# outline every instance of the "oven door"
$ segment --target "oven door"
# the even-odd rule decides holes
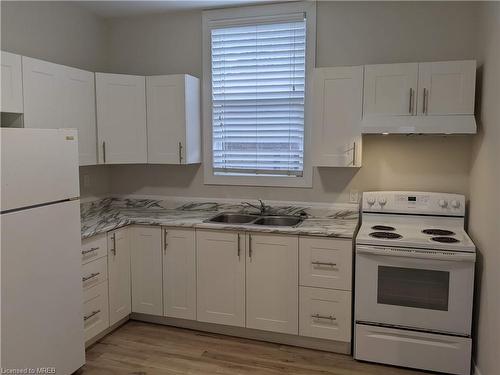
[[[393,248],[363,245],[357,245],[356,252],[355,317],[357,322],[381,324],[469,336],[471,329],[475,253],[466,253],[419,249]]]

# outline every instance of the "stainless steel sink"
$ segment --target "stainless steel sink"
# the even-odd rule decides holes
[[[267,226],[294,226],[300,224],[303,220],[302,218],[293,216],[262,216],[253,222],[253,224]]]
[[[255,220],[255,219],[260,216],[248,214],[230,213],[221,213],[205,221],[209,223],[217,223],[240,224],[246,224],[251,222]]]

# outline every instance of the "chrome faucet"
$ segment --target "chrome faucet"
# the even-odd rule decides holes
[[[242,202],[242,204],[256,209],[259,210],[260,214],[260,215],[264,215],[266,212],[270,207],[270,206],[265,205],[265,203],[260,199],[258,200],[259,204],[259,205],[254,204],[247,202]]]

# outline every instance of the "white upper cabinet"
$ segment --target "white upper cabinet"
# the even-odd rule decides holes
[[[188,75],[178,75],[154,76],[146,77],[147,103],[148,155],[148,163],[181,164],[199,163],[201,159],[200,120],[200,84],[199,79]]]
[[[363,116],[365,117],[374,116],[412,116],[415,112],[415,108],[418,79],[418,63],[407,63],[403,64],[365,65]]]
[[[399,64],[365,65],[363,114],[362,127],[362,133],[411,133],[448,134],[459,133],[463,134],[476,132],[476,124],[474,116],[476,61],[455,61]]]
[[[256,329],[298,335],[298,236],[286,236],[267,234],[259,234],[247,233],[247,258],[246,270],[247,274],[246,297],[246,327]]]
[[[313,127],[313,165],[327,167],[361,167],[361,128],[363,97],[363,66],[349,67],[318,68],[314,70],[313,86],[313,116],[314,120]]]
[[[476,63],[473,59],[466,61],[434,62],[419,64],[418,109],[418,114],[423,115],[461,115],[474,114],[474,106]]]
[[[24,127],[29,128],[76,128],[78,132],[79,154],[80,165],[89,165],[96,164],[97,159],[96,146],[95,101],[94,73],[74,68],[22,56],[23,66],[24,108]]]
[[[63,67],[65,72],[64,77],[64,85],[63,89],[64,93],[63,104],[63,127],[77,128],[78,132],[79,158],[80,165],[93,165],[97,164],[95,104],[95,80],[94,73],[69,67]]]
[[[64,84],[65,68],[60,65],[44,61],[22,56],[23,68],[24,111],[24,126],[27,128],[43,128],[48,129],[72,127],[64,124],[63,117],[63,107],[62,103],[65,101]]]
[[[132,312],[142,313],[160,316],[163,315],[162,288],[162,258],[161,235],[161,228],[156,226],[135,226],[129,229],[131,238],[131,274],[132,296]]]
[[[1,86],[0,109],[1,112],[23,113],[23,101],[22,78],[22,64],[20,55],[2,51],[1,54]]]
[[[96,73],[96,93],[99,163],[111,164],[146,163],[147,159],[146,103],[145,82],[145,77],[137,76],[116,74]]]

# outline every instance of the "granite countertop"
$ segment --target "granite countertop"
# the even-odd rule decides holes
[[[304,221],[296,227],[279,227],[252,225],[238,225],[222,223],[204,223],[205,220],[221,212],[233,212],[256,213],[255,209],[242,205],[239,201],[234,203],[209,201],[163,200],[141,199],[108,198],[100,200],[81,204],[81,235],[83,239],[128,225],[136,224],[228,230],[251,231],[259,232],[318,236],[347,238],[353,238],[357,229],[359,216],[357,204],[344,204],[340,205],[292,203],[288,205],[281,201],[276,204],[266,203],[271,205],[269,213],[275,215],[299,215],[305,217]]]

